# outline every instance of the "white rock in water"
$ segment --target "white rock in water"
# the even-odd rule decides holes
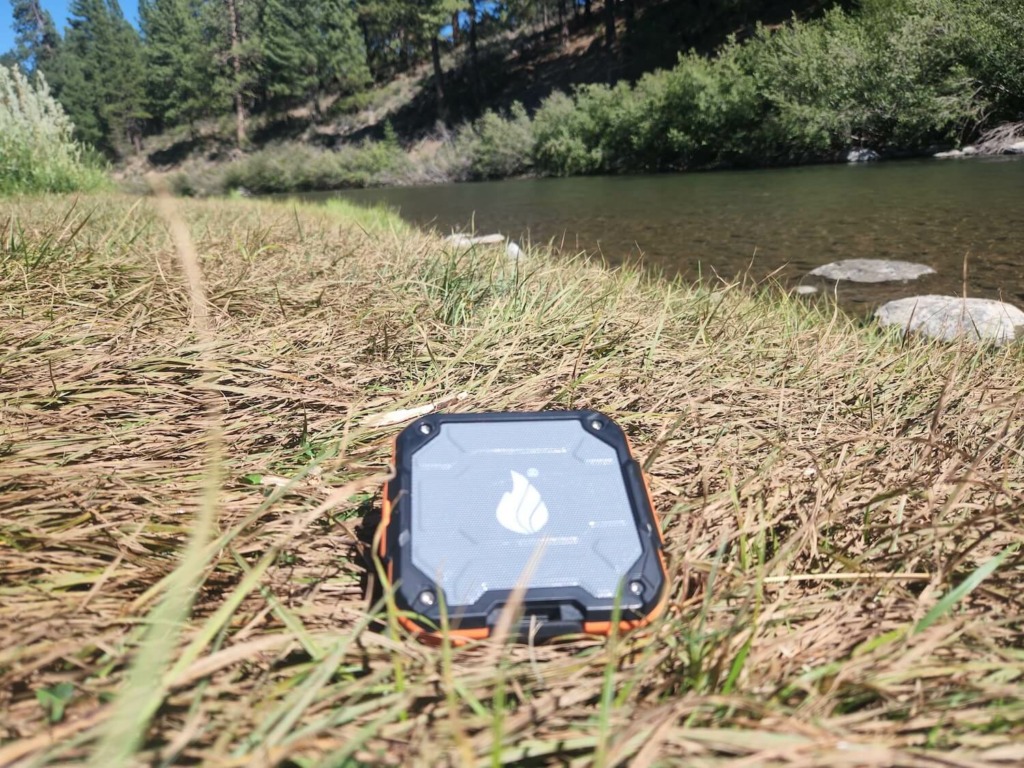
[[[954,150],[936,153],[933,157],[937,159],[949,159],[960,158],[966,155],[964,152],[955,148]]]
[[[506,246],[506,253],[509,258],[515,259],[519,259],[525,256],[525,254],[515,241],[508,240]]]
[[[1024,141],[1018,141],[1008,146],[1005,151],[1010,154],[1024,154]]]
[[[490,245],[504,243],[506,239],[502,234],[495,234],[479,236],[472,236],[460,233],[454,233],[445,238],[446,242],[457,246]]]
[[[928,274],[934,274],[935,270],[928,266],[904,261],[875,259],[850,259],[823,265],[811,271],[810,275],[837,281],[844,280],[860,283],[871,283],[912,280]]]
[[[849,151],[847,155],[847,163],[857,163],[872,162],[880,160],[879,154],[873,150],[862,148],[856,148]]]
[[[993,341],[997,344],[1003,344],[1014,340],[1018,334],[1024,332],[1024,312],[1010,304],[992,300],[972,298],[965,299],[949,296],[928,295],[901,299],[886,303],[876,311],[875,318],[884,326],[895,326],[930,337],[951,341],[960,337],[975,340]]]
[[[818,287],[811,285],[800,285],[795,288],[795,293],[798,295],[810,295],[817,294],[819,291]]]
[[[977,147],[972,145],[964,146],[961,151],[964,157],[979,155],[979,151]]]

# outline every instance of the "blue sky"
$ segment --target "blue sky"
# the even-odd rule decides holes
[[[13,47],[13,37],[11,7],[9,0],[0,0],[0,52],[6,51]],[[68,8],[72,0],[42,0],[42,5],[53,17],[58,30],[62,32],[66,24]],[[137,26],[137,14],[138,0],[120,0],[120,5],[126,18]]]

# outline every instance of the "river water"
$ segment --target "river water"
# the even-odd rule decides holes
[[[1002,299],[1024,307],[1024,157],[993,157],[960,160],[892,162],[853,166],[816,166],[773,170],[662,175],[525,180],[350,191],[332,193],[361,204],[386,204],[415,224],[448,233],[452,231],[500,232],[521,241],[556,244],[562,251],[599,253],[612,263],[636,259],[655,270],[692,277],[732,279],[744,273],[757,280],[773,274],[787,284],[816,284],[831,291],[831,285],[806,276],[813,267],[848,258],[900,259],[929,265],[938,272],[909,284],[856,285],[841,283],[838,292],[841,305],[866,312],[888,299],[933,292]]]

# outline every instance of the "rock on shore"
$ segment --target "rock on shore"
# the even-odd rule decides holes
[[[859,163],[874,162],[880,160],[880,155],[873,150],[864,148],[854,148],[849,151],[846,158],[848,163]]]
[[[928,266],[899,260],[867,259],[850,259],[823,265],[811,271],[810,275],[836,281],[844,280],[860,283],[872,283],[913,280],[928,274],[934,274],[935,270]]]
[[[993,300],[932,295],[900,299],[886,303],[876,311],[875,318],[884,326],[895,326],[930,337],[950,341],[959,338],[990,341],[1000,344],[1011,342],[1020,334],[1024,335],[1024,311],[1010,304]]]
[[[494,234],[478,236],[472,236],[460,233],[454,233],[445,238],[446,242],[457,247],[470,247],[478,245],[505,245],[506,254],[512,259],[518,259],[524,257],[525,253],[516,242],[500,234]]]

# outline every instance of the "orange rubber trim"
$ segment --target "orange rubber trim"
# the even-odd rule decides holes
[[[659,602],[652,611],[641,619],[619,622],[619,632],[625,632],[645,627],[657,619],[667,609],[669,589],[666,582],[662,597]],[[610,621],[584,622],[584,632],[588,634],[603,635],[610,635],[614,624]],[[667,574],[663,554],[660,549],[658,553],[663,573]]]
[[[383,559],[387,556],[387,532],[391,521],[392,511],[392,503],[389,497],[389,481],[385,481],[383,486],[381,522],[379,528],[380,533],[379,550],[380,557]],[[397,474],[397,437],[392,439],[392,446],[391,467]]]

